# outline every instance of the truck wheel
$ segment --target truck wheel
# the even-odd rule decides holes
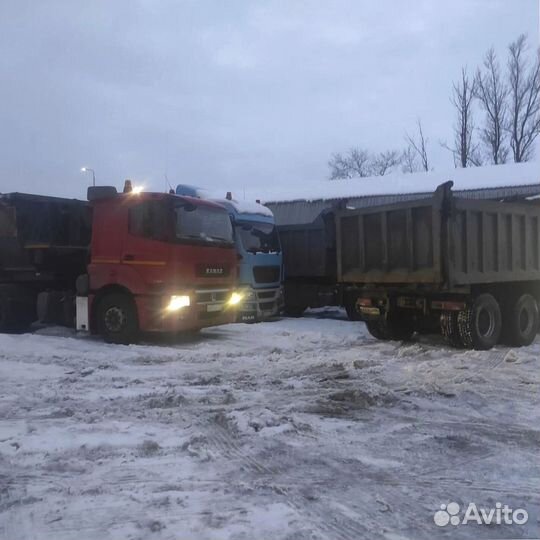
[[[122,293],[111,293],[106,295],[98,302],[97,313],[97,323],[98,331],[107,343],[129,344],[137,341],[139,332],[137,310],[134,302],[132,298],[126,294]]]
[[[528,346],[534,341],[539,328],[540,320],[538,304],[534,298],[528,294],[524,294],[515,301],[504,314],[504,343],[516,347]]]
[[[10,286],[0,287],[0,332],[5,333],[21,333],[27,331],[36,318],[35,309],[35,297],[22,287]]]
[[[0,332],[4,333],[8,333],[12,331],[12,327],[10,313],[10,303],[9,298],[7,295],[0,293]]]
[[[356,302],[359,296],[359,292],[354,294],[350,293],[345,296],[344,302],[344,306],[349,320],[354,321],[359,321],[363,319],[359,313],[356,308]]]
[[[385,341],[390,339],[385,325],[381,324],[381,320],[369,320],[365,323],[369,333],[376,339]]]
[[[459,312],[457,320],[458,320],[459,335],[463,344],[466,348],[478,350],[489,350],[497,344],[501,335],[502,323],[501,311],[497,300],[490,294],[482,294],[473,300],[473,304],[463,311]]]
[[[392,317],[388,318],[381,318],[377,320],[367,321],[366,325],[370,334],[377,339],[382,340],[409,341],[412,337],[415,331],[413,322],[407,319]]]
[[[400,341],[410,341],[415,331],[413,320],[407,319],[398,318],[394,320],[391,319],[386,321],[387,326],[391,340]]]
[[[463,348],[464,344],[463,343],[459,332],[458,321],[458,313],[454,311],[448,311],[442,313],[440,319],[441,332],[443,336],[446,340],[450,346],[457,348]]]
[[[352,321],[358,321],[362,320],[360,313],[356,310],[356,306],[355,305],[356,301],[352,302],[350,302],[345,305],[345,309],[349,320]]]

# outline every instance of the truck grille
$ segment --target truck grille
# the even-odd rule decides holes
[[[280,279],[280,266],[255,266],[253,269],[254,278],[256,283],[277,283]]]
[[[230,291],[227,289],[202,289],[196,291],[196,304],[204,304],[225,303],[228,299],[230,295]]]
[[[199,312],[198,317],[199,320],[201,320],[205,321],[214,319],[223,315],[223,311],[210,312],[206,312],[202,311],[204,312]]]

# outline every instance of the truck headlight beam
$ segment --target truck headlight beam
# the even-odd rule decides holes
[[[172,312],[177,311],[185,307],[190,307],[190,297],[187,295],[179,295],[177,296],[173,295],[170,299],[169,303],[166,308],[167,312]]]
[[[235,306],[237,305],[243,300],[244,296],[243,294],[237,292],[233,292],[229,300],[228,299],[228,304],[231,306]]]

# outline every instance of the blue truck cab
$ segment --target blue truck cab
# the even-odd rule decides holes
[[[228,210],[234,230],[235,242],[238,258],[238,285],[244,296],[238,317],[240,322],[258,322],[277,315],[283,307],[283,293],[282,288],[283,274],[282,253],[280,241],[272,211],[258,202],[236,201],[229,192],[224,199],[211,197],[203,190],[193,186],[178,185],[175,194],[209,199],[222,205]]]

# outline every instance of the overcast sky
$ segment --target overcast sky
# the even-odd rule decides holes
[[[158,191],[165,189],[165,173],[173,186],[180,182],[238,191],[309,183],[327,177],[329,154],[357,145],[377,151],[402,147],[405,130],[414,130],[415,118],[422,117],[435,169],[452,165],[451,156],[438,145],[440,140],[450,140],[453,112],[449,102],[450,86],[465,63],[473,70],[491,44],[503,56],[508,43],[522,33],[529,34],[531,45],[538,45],[538,0],[380,0],[318,1],[93,0],[0,0],[0,192],[21,191],[83,197],[89,178],[79,171],[84,164],[95,169],[98,182],[120,185],[128,177]]]

